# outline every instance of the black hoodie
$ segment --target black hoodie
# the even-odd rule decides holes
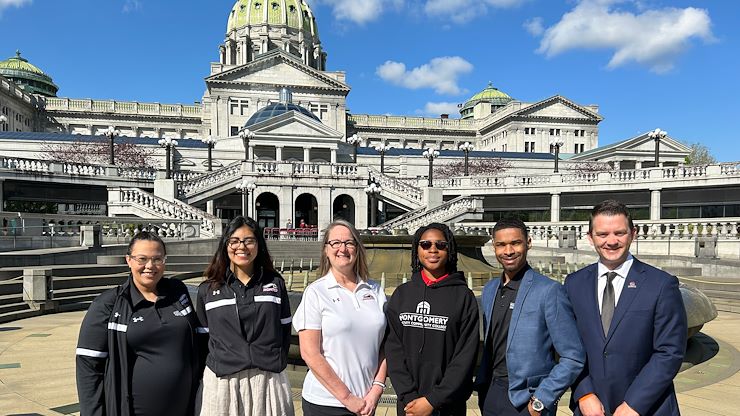
[[[479,321],[478,304],[472,291],[468,289],[462,272],[454,272],[444,279],[427,287],[419,273],[414,273],[410,282],[403,284],[396,289],[387,305],[388,335],[385,346],[389,375],[398,397],[398,407],[399,415],[403,414],[403,407],[416,398],[425,397],[440,415],[465,415],[465,403],[472,393],[472,380],[479,344]]]

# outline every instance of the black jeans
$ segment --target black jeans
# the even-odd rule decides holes
[[[509,387],[507,378],[494,378],[489,386],[488,390],[480,402],[482,416],[530,416],[527,404],[520,407],[515,407],[511,402],[508,395],[508,391]],[[544,410],[541,415],[546,415],[548,410]]]

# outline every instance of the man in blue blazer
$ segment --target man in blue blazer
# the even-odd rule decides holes
[[[587,352],[587,365],[573,387],[571,407],[576,415],[593,416],[613,415],[618,416],[640,415],[645,416],[680,415],[672,380],[680,369],[686,346],[687,320],[677,278],[639,261],[630,254],[629,248],[637,232],[626,206],[619,201],[607,200],[594,207],[590,217],[588,237],[599,256],[599,262],[567,276],[565,287],[574,309],[578,328]]]
[[[484,352],[475,383],[479,394],[479,402],[483,416],[501,416],[555,414],[558,400],[582,370],[585,362],[585,353],[576,326],[570,303],[561,284],[535,272],[527,264],[527,251],[532,245],[525,225],[520,219],[506,218],[497,222],[493,230],[493,244],[496,257],[504,270],[501,278],[492,280],[485,285],[482,297],[484,331]],[[560,356],[559,363],[555,357],[555,352]]]

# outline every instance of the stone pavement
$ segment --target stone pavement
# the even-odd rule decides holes
[[[77,336],[83,312],[72,312],[31,318],[0,325],[0,415],[46,415],[79,414],[75,383],[74,358]],[[720,313],[719,317],[705,326],[702,332],[695,341],[701,343],[701,352],[713,357],[680,373],[675,380],[682,414],[686,416],[733,415],[740,413],[740,351],[740,314]],[[381,406],[376,414],[382,416],[395,414],[394,408]],[[301,371],[297,369],[291,373],[291,379],[299,388],[298,381]],[[294,387],[297,406],[300,410],[299,389]],[[567,408],[561,406],[557,415],[569,415]],[[480,415],[479,411],[471,409],[468,415]],[[469,407],[474,407],[472,400]]]

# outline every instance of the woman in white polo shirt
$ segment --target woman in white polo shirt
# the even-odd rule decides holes
[[[293,319],[293,326],[298,331],[301,355],[310,370],[305,378],[302,394],[303,399],[302,408],[304,416],[365,415],[373,414],[385,386],[386,366],[381,347],[386,325],[383,309],[386,297],[379,284],[368,280],[368,270],[365,251],[357,231],[349,222],[338,220],[329,225],[324,235],[319,272],[323,277],[307,287]]]

